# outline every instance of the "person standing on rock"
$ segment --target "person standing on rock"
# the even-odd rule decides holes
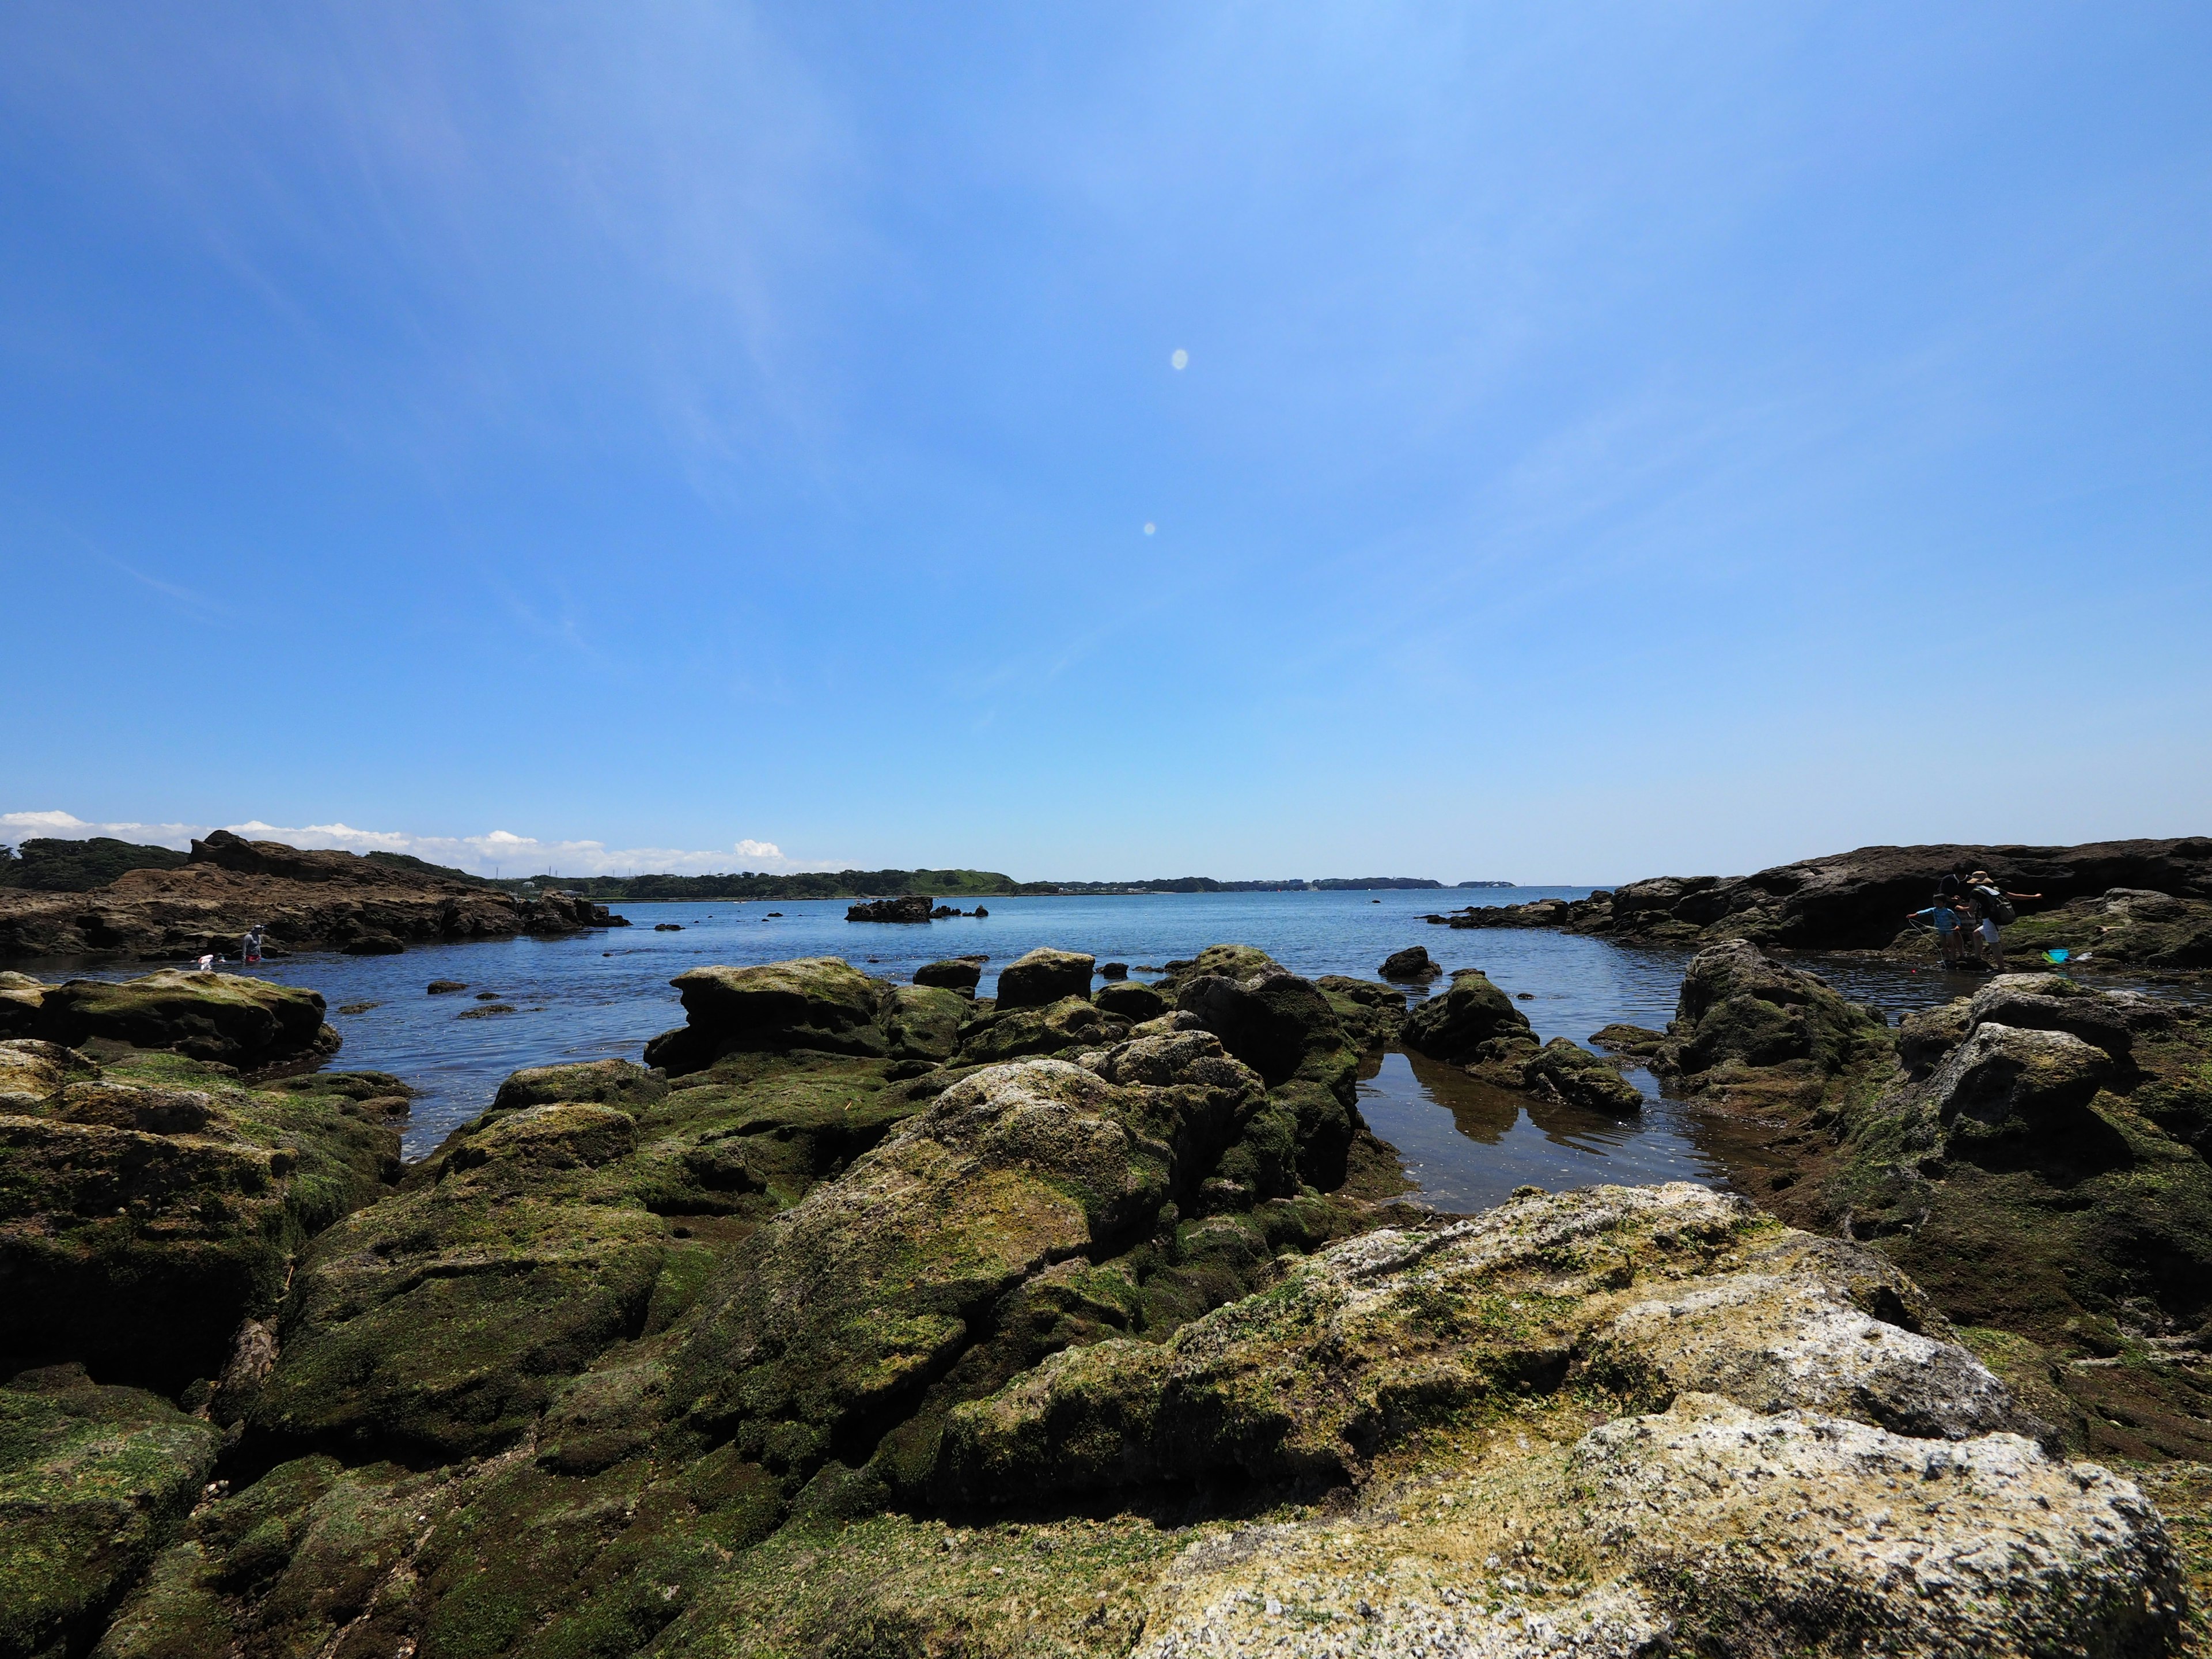
[[[1967,878],[1967,891],[1976,920],[1973,933],[1979,958],[1999,973],[2004,972],[2006,965],[2000,930],[2001,925],[2016,919],[2010,901],[2029,901],[2041,899],[2041,894],[2004,893],[1985,871],[1975,871]]]
[[[242,964],[260,963],[263,944],[263,924],[255,924],[245,935],[242,941],[241,957]]]

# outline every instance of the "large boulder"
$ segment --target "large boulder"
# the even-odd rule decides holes
[[[830,1053],[883,1056],[890,1050],[878,1018],[886,987],[837,957],[798,958],[756,967],[702,966],[672,980],[680,994],[688,1024],[655,1038],[646,1048],[647,1063],[678,1073],[701,1070],[725,1054],[804,1048]]]
[[[124,981],[77,979],[44,990],[40,1000],[39,1035],[75,1047],[98,1037],[145,1049],[166,1049],[250,1071],[319,1060],[338,1049],[338,1034],[325,1022],[325,999],[313,990],[235,975],[166,970]]]
[[[0,1659],[36,1659],[87,1651],[113,1606],[191,1510],[215,1464],[222,1431],[149,1393],[93,1384],[80,1364],[27,1373],[0,1390]]]
[[[1241,1193],[1265,1195],[1289,1181],[1331,1191],[1345,1180],[1350,1149],[1360,1127],[1354,1103],[1363,1042],[1356,1041],[1328,995],[1314,982],[1291,974],[1250,946],[1212,946],[1173,975],[1178,1018],[1194,1021],[1218,1036],[1225,1050],[1261,1074],[1268,1085],[1274,1111],[1254,1124],[1249,1143],[1226,1159],[1223,1176]]]
[[[972,994],[978,986],[986,957],[970,956],[941,960],[925,964],[914,972],[914,983],[918,986],[942,988]]]
[[[883,1061],[739,1052],[674,1084],[621,1060],[527,1069],[507,1079],[490,1109],[455,1130],[396,1194],[323,1233],[301,1261],[281,1319],[282,1353],[246,1412],[250,1430],[264,1445],[295,1452],[322,1449],[432,1462],[495,1452],[532,1433],[575,1377],[623,1344],[666,1331],[751,1228],[866,1152],[920,1103]]]
[[[1382,979],[1424,980],[1440,976],[1444,970],[1431,960],[1425,945],[1413,945],[1393,953],[1385,959],[1377,970]]]
[[[1182,1050],[1135,1045],[1105,1068],[1128,1083],[1048,1058],[988,1066],[958,1081],[844,1174],[761,1229],[714,1295],[715,1310],[689,1341],[681,1372],[693,1416],[749,1460],[800,1479],[860,1436],[863,1443],[921,1410],[933,1386],[954,1398],[984,1391],[1055,1345],[1056,1316],[1015,1318],[1010,1305],[1051,1267],[1079,1255],[1102,1261],[1143,1237],[1179,1194],[1187,1197],[1263,1098],[1256,1080],[1209,1040],[1184,1038]],[[924,1423],[892,1456],[904,1468],[933,1448],[933,1413],[922,1412]]]
[[[1403,1030],[1406,1044],[1435,1059],[1457,1062],[1499,1060],[1537,1047],[1528,1020],[1508,995],[1478,969],[1461,969],[1453,975],[1449,988],[1411,1010]]]
[[[1708,947],[1693,957],[1684,975],[1675,1021],[1670,1025],[1674,1066],[1685,1078],[1790,1066],[1793,1075],[1814,1080],[1836,1075],[1861,1054],[1886,1046],[1887,1023],[1875,1012],[1844,999],[1816,974],[1781,965],[1748,941],[1733,941]]]
[[[349,1217],[314,1242],[283,1312],[281,1357],[249,1411],[251,1427],[280,1446],[445,1461],[497,1449],[525,1433],[550,1402],[555,1385],[608,1346],[641,1330],[669,1253],[668,1225],[637,1204],[619,1178],[593,1179],[636,1150],[635,1118],[615,1105],[562,1103],[503,1111],[442,1152],[434,1184]]]
[[[1804,1411],[1759,1413],[1717,1395],[1686,1393],[1663,1413],[1620,1417],[1565,1443],[1504,1433],[1456,1466],[1439,1460],[1331,1512],[1198,1539],[1161,1572],[1144,1599],[1140,1659],[1194,1654],[1581,1655],[1606,1659],[1688,1652],[1754,1658],[1875,1650],[1907,1659],[1978,1654],[2164,1655],[2180,1639],[2179,1575],[2172,1541],[2138,1487],[2093,1465],[2055,1462],[2019,1437],[1997,1433],[1954,1444],[1895,1434],[1843,1417]],[[1346,1632],[1359,1645],[1330,1645]]]
[[[1040,946],[1008,964],[1000,973],[995,998],[1000,1011],[1042,1006],[1069,997],[1087,998],[1090,994],[1095,959],[1091,956]]]
[[[1945,1121],[1964,1117],[1993,1128],[2016,1121],[2031,1125],[2069,1116],[2087,1104],[2115,1070],[2110,1054],[2064,1030],[2027,1030],[1984,1021],[1940,1066],[1928,1085],[1929,1099]]]

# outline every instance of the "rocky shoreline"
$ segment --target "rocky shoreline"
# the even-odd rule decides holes
[[[309,949],[383,955],[416,943],[560,934],[629,924],[589,900],[548,892],[533,899],[344,853],[302,850],[218,830],[192,843],[188,862],[178,868],[136,870],[87,893],[0,888],[0,960],[100,957],[186,962],[204,954],[236,955],[247,928],[264,927],[264,953],[273,957]]]
[[[1360,1121],[1353,1087],[1365,1053],[1402,1042],[1502,1087],[1629,1109],[1617,1069],[1589,1048],[1538,1042],[1510,997],[1467,971],[1418,1006],[1384,980],[1297,978],[1249,946],[1215,945],[1152,984],[1098,976],[1079,952],[1033,951],[978,1000],[969,958],[891,984],[829,957],[681,975],[686,1022],[627,1060],[526,1069],[420,1166],[397,1159],[405,1086],[380,1073],[281,1073],[322,1057],[319,997],[234,976],[161,973],[99,990],[11,979],[0,1076],[0,1656],[248,1655],[1606,1654],[2170,1654],[2195,1638],[2209,1449],[2203,1285],[2212,1283],[2212,1026],[2201,1009],[2019,975],[1899,1027],[1741,940],[1700,952],[1667,1031],[1610,1026],[1594,1041],[1658,1071],[1693,1109],[1743,1127],[1735,1197],[1688,1185],[1537,1192],[1466,1218],[1406,1203],[1395,1157]]]
[[[2063,947],[2074,963],[2091,969],[2196,973],[2212,969],[2212,837],[2098,842],[2069,848],[1949,845],[1864,848],[1736,877],[1662,878],[1636,882],[1580,900],[1553,899],[1431,915],[1428,921],[1456,928],[1547,927],[1632,942],[1702,945],[1742,939],[1777,948],[1824,951],[1869,951],[1918,960],[1935,957],[1933,941],[1905,925],[1906,913],[1923,906],[1942,875],[1986,869],[2006,890],[2043,894],[2002,931],[2006,949],[2015,959]]]

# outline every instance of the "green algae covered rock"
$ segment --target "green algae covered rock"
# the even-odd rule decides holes
[[[684,1359],[693,1416],[734,1442],[745,1458],[803,1475],[840,1450],[848,1434],[872,1421],[878,1432],[910,1413],[929,1385],[951,1370],[973,1342],[971,1323],[1053,1262],[1077,1254],[1109,1255],[1148,1231],[1175,1189],[1175,1146],[1189,1133],[1186,1101],[1121,1087],[1065,1061],[1031,1060],[985,1069],[961,1080],[843,1176],[765,1225],[740,1258]]]
[[[76,1360],[103,1377],[170,1390],[221,1374],[241,1321],[273,1313],[306,1241],[343,1214],[373,1200],[398,1172],[398,1137],[382,1107],[351,1099],[341,1077],[317,1074],[318,1089],[257,1090],[175,1055],[138,1053],[97,1066],[81,1054],[46,1044],[0,1043],[0,1071],[37,1092],[11,1094],[0,1117],[0,1368]]]
[[[921,985],[896,986],[865,975],[839,957],[796,959],[750,968],[701,967],[672,981],[682,994],[688,1024],[656,1036],[645,1048],[647,1063],[672,1077],[696,1073],[727,1054],[804,1051],[879,1058],[939,1060],[951,1057],[975,1005],[951,989]]]
[[[1138,1486],[1216,1471],[1261,1479],[1345,1478],[1408,1435],[1564,1390],[1662,1402],[1686,1388],[1725,1392],[1760,1410],[1855,1408],[1911,1431],[1954,1437],[2038,1425],[2014,1409],[2004,1387],[1957,1344],[1872,1316],[1863,1305],[1901,1309],[1910,1286],[1878,1259],[1785,1233],[1741,1200],[1682,1184],[1530,1198],[1427,1235],[1378,1231],[1298,1262],[1279,1286],[1186,1325],[1164,1343],[1104,1342],[1053,1357],[994,1396],[951,1413],[930,1486],[938,1501],[1011,1501],[1042,1492]]]
[[[1522,1078],[1526,1087],[1589,1109],[1623,1115],[1641,1112],[1643,1095],[1607,1061],[1565,1038],[1554,1038],[1523,1065]]]
[[[1537,1046],[1527,1019],[1507,994],[1478,969],[1462,969],[1453,974],[1448,989],[1413,1008],[1403,1028],[1406,1044],[1433,1058],[1456,1062],[1510,1060],[1517,1063]]]
[[[691,969],[672,981],[680,993],[689,1024],[647,1045],[647,1062],[676,1073],[697,1070],[725,1053],[800,1048],[881,1057],[889,1048],[878,1021],[884,986],[838,957],[801,958],[746,969],[710,966]]]
[[[2212,1027],[2201,1008],[2127,993],[2104,992],[2050,975],[1998,975],[1966,999],[1906,1017],[1891,1048],[1870,1028],[1811,1004],[1808,1033],[1829,1026],[1837,1071],[1824,1073],[1820,1048],[1759,1067],[1737,1054],[1699,1079],[1701,1100],[1747,1122],[1736,1174],[1790,1221],[1868,1241],[1906,1268],[1950,1318],[2012,1344],[2021,1374],[2039,1376],[2063,1397],[2051,1413],[2089,1450],[2138,1458],[2212,1455],[2212,1392],[2195,1366],[2169,1358],[2201,1342],[2206,1309],[2197,1287],[2212,1278]]]
[[[1133,1025],[1167,1014],[1171,1006],[1167,998],[1152,986],[1139,981],[1123,979],[1107,981],[1091,997],[1092,1003],[1103,1012],[1127,1020]]]
[[[668,1091],[666,1079],[629,1060],[613,1059],[525,1068],[508,1076],[496,1091],[492,1109],[495,1113],[562,1102],[580,1102],[644,1104],[662,1099]]]
[[[40,1000],[39,1035],[75,1047],[98,1037],[144,1049],[165,1049],[249,1071],[318,1060],[336,1051],[340,1044],[336,1031],[325,1024],[324,999],[313,990],[226,974],[166,970],[126,981],[72,980],[44,991]]]
[[[1747,1071],[1764,1071],[1771,1079],[1785,1076],[1813,1082],[1836,1075],[1862,1057],[1888,1048],[1885,1022],[1870,1010],[1846,1000],[1815,975],[1776,963],[1753,944],[1740,940],[1708,947],[1692,959],[1685,975],[1675,1020],[1670,1027],[1673,1067],[1683,1077],[1709,1087],[1724,1085]]]
[[[1127,1020],[1103,1012],[1086,998],[1070,996],[1042,1006],[998,1010],[988,1022],[972,1027],[960,1046],[959,1057],[963,1064],[993,1064],[1029,1056],[1070,1054],[1076,1051],[1105,1047],[1127,1036],[1131,1028]]]
[[[759,1222],[871,1145],[917,1103],[886,1080],[881,1062],[819,1056],[812,1065],[741,1053],[672,1088],[623,1061],[530,1070],[509,1079],[501,1101],[590,1091],[605,1097],[495,1108],[456,1132],[392,1199],[350,1217],[316,1241],[295,1279],[282,1322],[282,1352],[248,1414],[249,1427],[279,1447],[447,1459],[492,1453],[526,1437],[573,1378],[610,1348],[665,1328],[686,1310],[720,1260]]]
[[[0,1659],[18,1659],[82,1650],[99,1631],[104,1617],[191,1509],[214,1465],[221,1431],[155,1396],[129,1388],[94,1386],[78,1366],[22,1375],[0,1391]]]

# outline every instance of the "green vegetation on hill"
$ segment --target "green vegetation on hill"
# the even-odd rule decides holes
[[[604,902],[611,900],[659,900],[832,899],[907,895],[962,897],[1054,893],[1058,888],[1052,883],[1019,883],[1004,873],[965,869],[849,871],[781,874],[739,872],[693,876],[650,874],[620,877],[551,877],[502,880],[494,884],[509,890],[550,885]]]
[[[0,886],[46,891],[86,891],[106,885],[133,869],[172,869],[187,863],[187,854],[161,847],[135,844],[105,836],[80,840],[32,837],[12,850],[0,845]]]

